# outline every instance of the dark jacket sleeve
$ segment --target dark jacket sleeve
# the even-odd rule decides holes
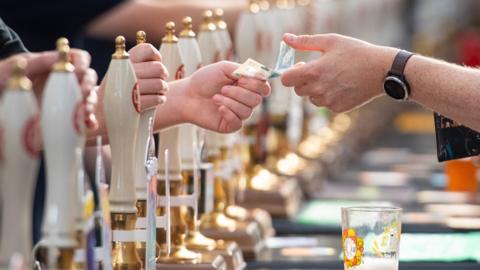
[[[10,28],[5,24],[0,17],[0,59],[6,58],[14,54],[22,53],[23,52],[28,52],[18,35]]]
[[[4,21],[7,24],[19,34],[23,42],[28,50],[35,52],[45,51],[54,49],[56,40],[60,37],[64,37],[68,38],[72,47],[83,48],[84,36],[85,29],[93,20],[121,3],[121,0],[34,0],[0,0],[0,16]]]

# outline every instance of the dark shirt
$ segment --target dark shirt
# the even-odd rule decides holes
[[[18,35],[9,27],[5,24],[0,17],[0,59],[6,58],[12,55],[24,52],[28,52]]]
[[[83,0],[79,1],[65,0],[0,0],[0,16],[5,22],[8,25],[17,32],[28,50],[35,52],[53,50],[55,49],[56,40],[60,37],[66,37],[70,42],[70,46],[73,47],[87,50],[92,56],[92,60],[91,67],[96,70],[100,79],[104,76],[114,49],[114,41],[89,38],[85,36],[85,29],[93,20],[122,2],[122,0]]]

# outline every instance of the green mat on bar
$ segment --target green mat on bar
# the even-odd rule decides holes
[[[470,233],[457,233],[435,234],[402,234],[400,245],[400,262],[454,262],[473,261],[480,262],[480,232],[472,232]],[[343,254],[341,252],[338,259],[343,260]]]
[[[469,261],[475,261],[480,262],[480,232],[473,232],[471,233],[459,233],[437,234],[402,234],[400,245],[400,260],[405,262],[432,261],[450,262]]]
[[[297,223],[305,225],[312,225],[335,226],[341,226],[341,207],[360,206],[391,206],[391,204],[387,202],[368,202],[340,200],[336,201],[332,201],[312,200],[305,205],[297,217]]]

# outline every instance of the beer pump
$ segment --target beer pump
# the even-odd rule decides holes
[[[203,212],[210,212],[209,205],[213,206],[213,194],[209,195],[206,191],[213,189],[213,180],[209,181],[206,177],[200,177],[209,175],[212,167],[210,163],[202,163],[200,159],[200,144],[198,136],[198,128],[190,124],[184,124],[179,126],[180,148],[183,180],[187,184],[189,192],[196,197],[196,202],[193,209],[186,209],[184,217],[188,225],[188,231],[185,240],[188,249],[201,253],[203,262],[210,261],[214,259],[217,255],[221,255],[225,259],[228,270],[243,269],[246,265],[237,244],[232,242],[216,241],[206,237],[199,232],[199,218]],[[202,65],[202,59],[198,43],[196,39],[196,35],[192,28],[192,20],[189,16],[182,19],[183,28],[179,36],[179,40],[178,44],[185,64],[185,76],[190,76]]]
[[[199,46],[202,56],[202,63],[204,66],[213,63],[218,62],[221,58],[221,50],[222,48],[221,41],[215,33],[216,27],[215,23],[213,21],[213,12],[210,10],[206,10],[203,14],[202,22],[200,26],[200,30],[198,34],[198,42]]]
[[[149,149],[147,146],[147,141],[150,135],[149,132],[149,124],[150,118],[153,124],[155,118],[156,108],[155,107],[144,110],[140,114],[139,125],[135,145],[135,182],[137,202],[136,201],[137,213],[137,217],[145,219],[147,218],[147,177],[147,172],[145,168],[145,158],[148,154]],[[142,262],[145,262],[146,242],[142,241],[137,242],[137,248],[138,254]],[[143,30],[136,33],[136,41],[137,45],[146,42],[146,34]],[[146,230],[146,222],[143,222],[142,226],[138,226],[138,221],[137,224],[136,229]],[[159,251],[159,247],[157,243],[157,255]]]
[[[36,100],[31,88],[31,81],[25,76],[26,60],[18,59],[12,76],[9,80],[0,103],[0,125],[3,135],[3,153],[0,153],[0,161],[2,168],[0,172],[0,197],[1,201],[0,236],[0,268],[6,269],[14,254],[19,254],[25,262],[30,263],[32,244],[32,217],[31,219],[34,186],[36,173],[38,169],[38,146],[36,142],[39,138],[38,134],[39,112]]]
[[[159,158],[159,172],[165,171],[165,162],[163,153],[168,149],[169,157],[169,164],[168,171],[170,182],[170,198],[177,201],[171,204],[170,216],[171,252],[167,249],[167,230],[161,228],[157,230],[157,240],[161,248],[158,262],[166,268],[172,268],[174,264],[184,264],[191,268],[195,264],[201,263],[201,254],[191,251],[185,247],[185,236],[188,231],[187,226],[181,215],[182,195],[186,195],[185,188],[181,172],[181,163],[179,150],[178,127],[173,127],[160,131]],[[166,81],[175,81],[183,78],[185,70],[183,59],[178,44],[178,39],[175,35],[175,24],[169,21],[166,25],[166,33],[162,40],[162,44],[160,48],[160,52],[164,58],[163,62],[169,71],[169,76]],[[159,173],[157,191],[161,198],[166,196],[165,188],[166,182],[165,175]],[[165,206],[160,204],[158,210],[160,214],[164,214],[168,211]]]
[[[42,238],[40,242],[37,257],[41,263],[49,269],[74,269],[74,252],[79,246],[76,236],[76,230],[75,226],[76,216],[74,209],[79,205],[74,195],[78,169],[77,154],[79,148],[82,153],[85,144],[84,103],[79,85],[72,65],[69,60],[69,49],[68,40],[60,37],[57,41],[58,60],[48,78],[45,88],[42,103],[41,122],[42,134],[46,158],[47,178],[46,208],[42,228]]]
[[[113,255],[112,259],[113,269],[141,269],[142,265],[136,250],[135,228],[137,216],[135,185],[134,160],[136,138],[140,115],[140,94],[135,73],[128,54],[125,49],[125,39],[122,35],[115,38],[115,49],[108,69],[105,87],[104,106],[105,116],[112,157],[112,169],[109,199],[111,214]]]

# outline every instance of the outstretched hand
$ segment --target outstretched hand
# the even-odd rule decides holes
[[[308,96],[313,104],[327,107],[336,112],[342,112],[350,110],[369,101],[383,93],[383,81],[398,50],[393,48],[377,46],[360,40],[336,34],[309,35],[297,36],[290,34],[285,34],[283,38],[288,45],[298,50],[317,51],[323,52],[321,57],[302,65],[296,65],[282,75],[282,83],[286,86],[293,86],[297,94],[301,96]]]

